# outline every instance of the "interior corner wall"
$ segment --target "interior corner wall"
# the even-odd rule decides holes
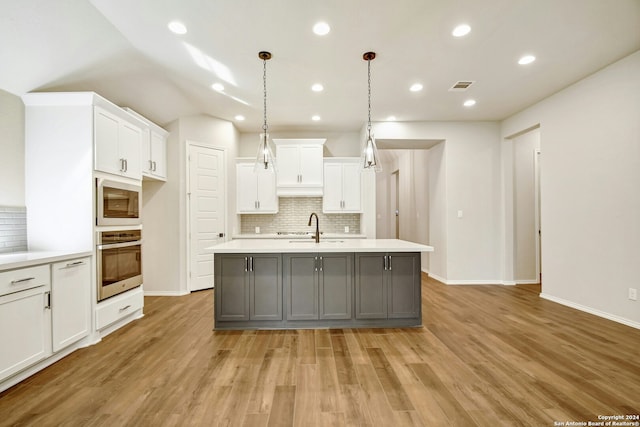
[[[187,141],[225,150],[226,155],[227,203],[226,211],[227,217],[226,236],[231,235],[238,226],[238,219],[235,210],[235,160],[238,155],[239,134],[231,122],[205,115],[180,117],[165,128],[170,132],[167,147],[167,168],[168,178],[166,183],[143,183],[143,202],[150,206],[150,210],[143,205],[143,226],[145,231],[147,227],[144,221],[153,221],[159,232],[153,251],[155,256],[153,272],[146,269],[143,273],[145,282],[145,292],[158,295],[179,295],[188,293],[187,282],[189,267],[188,253],[186,185],[187,163]]]
[[[640,179],[640,55],[638,51],[502,122],[502,136],[512,135],[536,124],[540,124],[541,170],[542,274],[542,297],[640,328],[640,302],[628,300],[628,288],[640,288],[640,264],[640,192],[637,187]]]
[[[24,110],[24,105],[21,98],[0,89],[0,135],[2,135],[0,145],[0,206],[11,206],[20,207],[25,206],[25,140],[24,129],[25,125]]]

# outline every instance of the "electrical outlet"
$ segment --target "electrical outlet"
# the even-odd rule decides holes
[[[349,226],[344,226],[344,231],[345,233],[349,233]]]
[[[255,234],[260,234],[260,228],[261,227],[257,226],[255,228]]]
[[[628,291],[628,297],[630,300],[637,301],[637,289],[633,288],[629,288]]]

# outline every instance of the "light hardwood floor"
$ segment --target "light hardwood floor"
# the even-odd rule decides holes
[[[212,332],[213,292],[204,291],[181,297],[146,297],[144,318],[106,337],[100,344],[76,352],[0,395],[0,425],[139,426],[231,425],[246,426],[331,426],[336,425],[423,426],[553,426],[555,421],[598,421],[598,415],[640,414],[640,331],[538,298],[539,286],[446,286],[427,278],[423,280],[423,329],[360,329]]]

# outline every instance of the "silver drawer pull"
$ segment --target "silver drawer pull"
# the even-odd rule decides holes
[[[34,277],[27,277],[29,278],[18,279],[20,280],[15,280],[11,281],[11,284],[17,284],[33,280],[36,278]]]
[[[86,264],[83,262],[85,261],[75,261],[77,262],[67,263],[66,266],[68,268],[74,267]]]
[[[121,312],[126,310],[130,308],[132,306],[130,305],[126,305],[126,306],[119,309],[120,312],[121,310]]]

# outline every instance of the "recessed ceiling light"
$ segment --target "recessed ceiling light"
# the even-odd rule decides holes
[[[471,31],[471,27],[469,25],[465,24],[461,24],[461,25],[456,26],[452,32],[453,37],[462,37],[466,35]]]
[[[330,31],[330,26],[325,22],[317,22],[313,27],[313,32],[317,35],[323,36],[329,33]]]
[[[240,121],[244,121],[245,119],[246,118],[242,115],[237,115],[233,118],[235,118],[235,120]]]
[[[169,30],[176,34],[182,35],[187,33],[187,29],[185,25],[182,22],[178,21],[171,21],[168,25]]]
[[[221,92],[225,90],[224,85],[223,85],[220,83],[215,83],[211,85],[211,88],[219,92]]]
[[[389,115],[386,119],[386,121],[396,121],[396,117],[392,115],[390,117]]]
[[[321,119],[322,118],[318,115],[314,115],[313,117],[312,115],[312,120],[315,121],[320,121]]]
[[[313,84],[311,88],[313,92],[319,92],[323,91],[324,88],[322,84],[318,83],[314,84]]]
[[[531,63],[535,61],[536,59],[536,57],[532,55],[525,55],[518,60],[518,64],[522,65],[526,65]]]
[[[423,89],[423,85],[419,83],[415,83],[410,87],[410,91],[415,92],[421,91]]]
[[[463,105],[466,107],[471,107],[475,105],[476,103],[476,101],[472,99],[467,99],[469,100],[464,101]]]

